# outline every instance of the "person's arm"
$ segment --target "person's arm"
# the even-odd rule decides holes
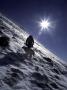
[[[32,43],[34,46],[34,39]]]

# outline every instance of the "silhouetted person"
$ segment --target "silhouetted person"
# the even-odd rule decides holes
[[[32,48],[34,44],[34,40],[31,34],[27,39],[26,41],[26,45],[28,48]]]

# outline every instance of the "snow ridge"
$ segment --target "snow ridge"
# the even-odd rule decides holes
[[[35,40],[35,44],[33,48],[31,49],[27,48],[24,44],[25,41],[28,35],[24,30],[20,28],[11,21],[1,14],[0,17],[0,37],[4,36],[3,35],[7,36],[10,40],[9,45],[10,46],[5,49],[4,50],[1,46],[0,49],[0,90],[67,90],[67,65],[63,64],[60,60],[59,62],[59,58],[53,54],[48,50],[41,45],[40,43]]]

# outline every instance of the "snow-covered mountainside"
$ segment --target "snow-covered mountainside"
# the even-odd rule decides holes
[[[18,26],[8,19],[1,14],[0,15],[0,39],[3,36],[5,36],[9,38],[9,46],[5,48],[3,48],[0,44],[0,90],[67,90],[67,65],[61,62],[58,57],[53,54],[38,42],[35,39],[35,43],[33,48],[31,49],[27,48],[24,43],[25,43],[25,41],[28,35],[24,30],[18,27]],[[1,45],[1,41],[0,43]]]

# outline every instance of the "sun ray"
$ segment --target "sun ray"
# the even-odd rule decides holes
[[[46,30],[50,27],[50,23],[49,20],[44,20],[46,19],[42,20],[41,19],[40,26],[42,30]]]
[[[50,20],[48,19],[40,19],[42,20],[38,22],[41,29],[39,31],[38,35],[39,35],[43,34],[41,33],[45,31],[49,31],[49,30],[52,26],[52,24]]]

